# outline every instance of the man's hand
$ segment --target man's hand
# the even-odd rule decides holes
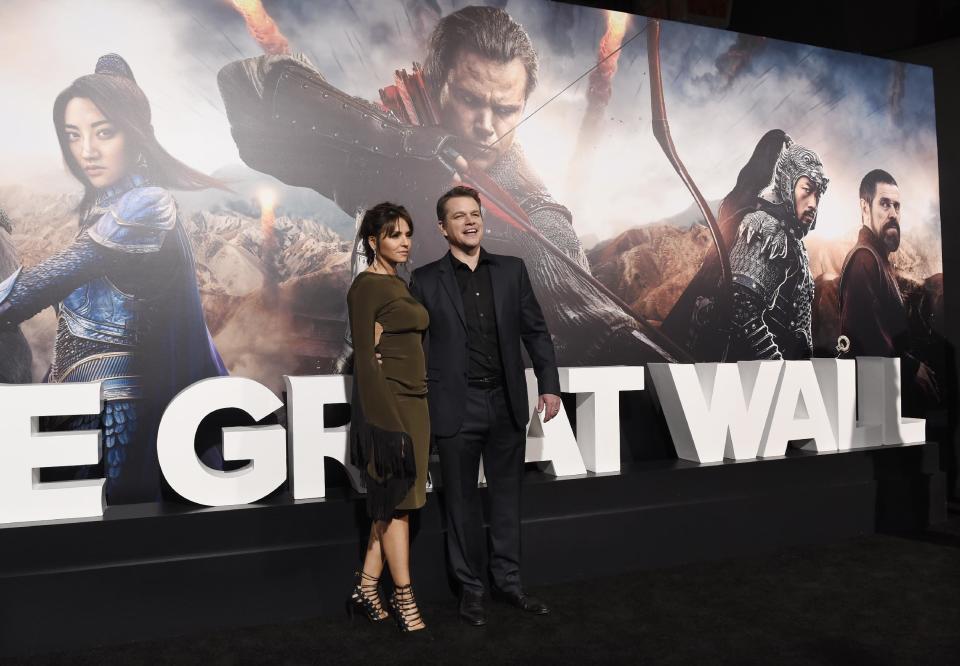
[[[454,162],[455,171],[452,177],[453,184],[457,186],[463,184],[462,175],[469,172],[469,165],[465,158],[461,155],[458,155]]]
[[[539,397],[537,407],[537,412],[541,414],[545,410],[543,422],[547,422],[553,418],[558,414],[560,408],[561,402],[560,396],[552,394],[541,394]]]

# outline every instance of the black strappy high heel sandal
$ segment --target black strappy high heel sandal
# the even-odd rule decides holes
[[[355,613],[363,614],[371,623],[376,624],[382,622],[390,617],[382,605],[379,590],[379,579],[371,576],[362,571],[356,571],[355,576],[355,585],[347,601],[347,610],[352,622]]]
[[[412,585],[396,586],[390,600],[390,605],[399,628],[401,632],[411,634],[427,634],[427,627],[421,615],[414,596]]]

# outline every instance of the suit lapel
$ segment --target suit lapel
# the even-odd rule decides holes
[[[439,270],[441,274],[440,281],[442,285],[453,304],[463,326],[466,329],[465,313],[462,298],[458,284],[449,260],[449,254],[439,263]]]

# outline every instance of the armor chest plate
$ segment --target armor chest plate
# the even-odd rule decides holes
[[[787,279],[780,290],[768,316],[768,324],[781,350],[787,359],[807,358],[812,352],[812,304],[814,293],[814,282],[810,271],[808,258],[804,247],[798,242],[791,249],[791,255],[797,258],[793,269],[789,271]]]
[[[86,283],[69,294],[62,302],[61,315],[72,334],[76,337],[119,345],[132,346],[139,344],[142,334],[144,301],[133,295],[122,292],[106,277],[100,277]]]

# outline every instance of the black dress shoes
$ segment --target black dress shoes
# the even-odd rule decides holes
[[[546,615],[550,613],[549,607],[541,600],[533,596],[527,594],[521,591],[513,592],[506,592],[499,590],[494,590],[492,595],[494,599],[514,606],[526,612],[536,615]]]
[[[473,626],[484,626],[486,623],[486,615],[484,607],[482,594],[463,592],[460,599],[459,614],[462,621],[467,624]]]

